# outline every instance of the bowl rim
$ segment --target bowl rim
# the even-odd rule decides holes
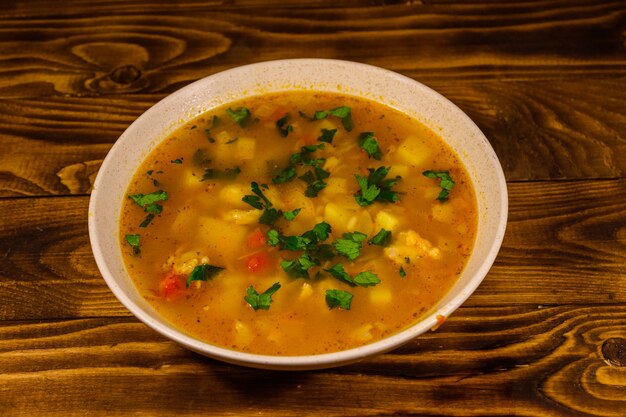
[[[222,71],[200,79],[168,95],[156,103],[138,117],[122,134],[113,145],[104,159],[94,182],[89,204],[88,227],[91,246],[97,266],[109,288],[120,302],[138,319],[162,335],[200,354],[229,363],[264,369],[295,370],[318,369],[339,366],[392,350],[439,325],[438,315],[446,318],[468,299],[484,279],[496,258],[504,237],[508,214],[508,193],[504,173],[495,152],[484,135],[472,120],[457,106],[438,92],[419,82],[396,72],[372,65],[337,59],[304,58],[265,61],[241,66]],[[188,94],[211,79],[253,71],[260,71],[276,65],[292,65],[347,65],[357,71],[363,71],[411,84],[425,94],[439,100],[449,108],[454,110],[454,116],[475,129],[477,134],[484,143],[485,150],[494,161],[496,185],[500,192],[500,199],[496,204],[500,214],[494,238],[487,250],[488,254],[477,271],[459,294],[416,323],[385,338],[362,346],[330,353],[292,356],[279,356],[248,353],[220,347],[200,340],[188,335],[163,321],[154,320],[147,312],[132,300],[118,284],[103,252],[97,224],[97,203],[100,195],[98,191],[106,176],[110,174],[114,160],[131,127],[144,122],[175,97]]]

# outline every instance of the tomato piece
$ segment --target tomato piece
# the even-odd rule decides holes
[[[265,245],[266,243],[266,238],[262,231],[260,229],[256,229],[248,236],[247,245],[248,247],[253,249],[261,247]]]
[[[170,271],[165,274],[161,280],[159,285],[160,293],[164,298],[170,299],[174,298],[181,294],[184,284],[185,276],[177,274],[173,271]]]
[[[264,252],[260,252],[252,255],[246,259],[246,265],[247,269],[254,273],[256,273],[265,269],[266,269],[269,263],[269,258],[268,254]]]

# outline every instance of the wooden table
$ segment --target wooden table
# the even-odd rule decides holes
[[[0,416],[231,415],[283,415],[626,416],[626,2],[575,0],[545,1],[383,1],[329,0],[303,1],[235,0],[229,1],[101,0],[4,0],[0,10]],[[164,96],[197,79],[244,63],[305,56],[348,59],[385,67],[425,83],[450,98],[476,122],[490,140],[504,167],[510,194],[509,223],[503,247],[491,271],[475,294],[441,327],[392,352],[350,366],[315,372],[284,373],[246,369],[203,358],[165,339],[132,317],[107,288],[95,265],[88,238],[87,213],[90,186],[108,149],[135,118]]]

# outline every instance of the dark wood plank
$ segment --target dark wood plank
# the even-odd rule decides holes
[[[140,95],[136,96],[74,97],[56,97],[10,100],[0,100],[0,142],[3,146],[0,156],[0,196],[29,195],[33,196],[55,194],[60,195],[88,193],[102,161],[112,145],[125,129],[142,113],[162,97],[158,95]]]
[[[475,121],[490,140],[503,166],[507,179],[615,178],[624,176],[626,168],[626,109],[626,77],[588,81],[580,79],[551,81],[548,85],[542,81],[434,81],[429,84],[453,101]],[[120,95],[97,97],[52,97],[0,100],[0,141],[5,146],[0,156],[0,196],[88,194],[101,162],[115,140],[139,115],[164,96],[159,95]]]
[[[624,329],[626,306],[622,305],[539,308],[530,307],[462,308],[437,331],[428,333],[392,352],[341,368],[311,372],[282,373],[249,369],[225,364],[202,357],[164,339],[134,319],[95,319],[60,321],[1,323],[0,328],[0,412],[3,416],[61,415],[119,415],[124,414],[175,415],[323,415],[328,416],[395,415],[480,416],[488,415],[559,416],[622,416],[626,398],[626,368],[610,365],[611,356],[603,354],[606,343],[626,344]]]
[[[626,180],[536,183],[510,183],[510,213],[508,227],[502,249],[491,271],[477,291],[467,302],[468,306],[590,304],[626,302],[626,276],[623,271],[626,260],[626,226],[623,220],[626,209]],[[0,199],[0,320],[105,316],[121,316],[129,314],[106,287],[95,265],[88,240],[86,197]]]
[[[4,48],[0,58],[0,97],[29,97],[47,95],[71,95],[170,92],[192,81],[224,69],[248,63],[280,58],[313,57],[339,58],[369,63],[395,70],[428,82],[439,79],[556,79],[583,74],[600,74],[606,77],[625,76],[626,59],[623,53],[623,34],[626,23],[626,9],[623,2],[574,1],[516,3],[482,2],[454,5],[410,3],[367,7],[320,8],[283,6],[279,3],[260,4],[256,7],[215,8],[212,2],[207,9],[169,7],[167,13],[145,13],[140,2],[130,10],[123,6],[115,13],[116,4],[99,3],[100,8],[78,2],[82,14],[62,17],[65,9],[50,3],[18,3],[15,14],[8,13],[0,21],[0,40]],[[24,17],[29,11],[19,12],[22,7],[38,11],[36,17]],[[165,10],[165,2],[161,2],[160,9]],[[91,12],[100,9],[100,15]]]

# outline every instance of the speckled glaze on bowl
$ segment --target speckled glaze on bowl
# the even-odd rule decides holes
[[[235,68],[199,80],[166,97],[143,114],[124,132],[109,152],[98,173],[90,199],[88,224],[92,249],[98,266],[107,284],[119,300],[138,318],[156,331],[198,353],[230,363],[259,368],[289,370],[317,369],[343,365],[395,348],[438,325],[438,316],[447,317],[467,299],[479,285],[492,265],[499,250],[505,231],[508,207],[507,190],[502,168],[488,141],[476,125],[457,107],[435,91],[411,79],[384,69],[354,62],[320,59],[296,59],[264,62]],[[397,109],[417,119],[438,133],[455,150],[467,169],[476,191],[479,212],[477,238],[473,252],[464,271],[452,289],[422,320],[403,331],[379,341],[360,347],[334,353],[300,356],[272,356],[244,353],[211,345],[189,336],[173,327],[158,315],[136,290],[124,266],[118,232],[118,221],[127,186],[142,161],[155,146],[186,121],[210,109],[244,97],[287,90],[310,90],[341,93],[372,99]]]

